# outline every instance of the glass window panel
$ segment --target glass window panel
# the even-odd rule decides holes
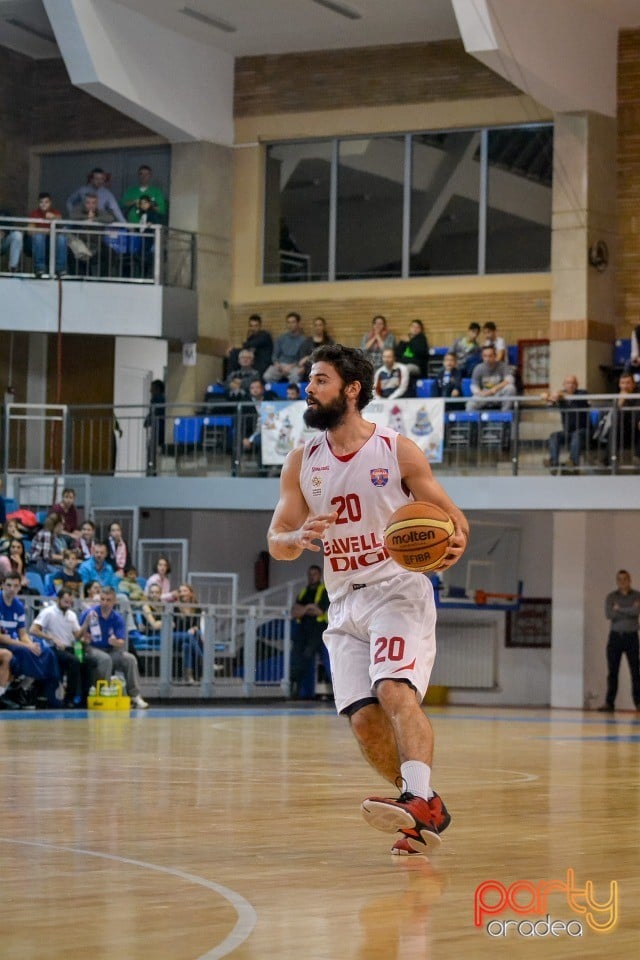
[[[328,278],[330,176],[332,145],[330,141],[273,144],[267,148],[266,163],[264,259],[264,283],[324,280]]]
[[[410,252],[409,272],[411,276],[419,276],[478,273],[478,239],[480,176],[480,133],[476,131],[449,132],[421,134],[412,136],[412,162]]]
[[[395,136],[340,141],[339,150],[336,243],[336,279],[356,279],[401,277],[404,152],[404,136]]]
[[[493,129],[488,133],[488,197],[486,251],[486,269],[487,273],[535,271],[546,271],[550,270],[552,196],[553,130],[550,126]]]

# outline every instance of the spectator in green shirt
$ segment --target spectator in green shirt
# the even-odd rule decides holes
[[[160,221],[164,222],[167,211],[167,202],[164,194],[160,187],[151,183],[152,171],[151,166],[143,163],[138,169],[138,184],[127,189],[122,198],[122,206],[126,217],[129,222],[140,223],[142,212],[140,206],[140,200],[145,196],[150,202],[152,212],[156,214]]]

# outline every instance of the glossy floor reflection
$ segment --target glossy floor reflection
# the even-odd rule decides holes
[[[438,745],[433,779],[454,817],[439,854],[431,859],[390,857],[392,838],[368,828],[359,814],[360,799],[383,786],[361,758],[346,725],[329,707],[151,710],[143,715],[0,714],[0,846],[2,881],[0,954],[4,960],[114,960],[211,960],[228,956],[244,960],[453,960],[463,957],[630,958],[640,945],[640,860],[637,838],[640,815],[640,723],[632,713],[605,717],[592,713],[441,708],[431,711]]]

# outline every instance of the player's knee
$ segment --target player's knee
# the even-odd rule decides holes
[[[365,744],[376,739],[379,733],[380,727],[382,720],[381,710],[378,704],[373,703],[369,703],[348,716],[351,728],[358,741]]]

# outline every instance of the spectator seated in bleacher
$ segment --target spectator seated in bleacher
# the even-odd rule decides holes
[[[127,596],[132,603],[139,603],[145,600],[146,595],[145,590],[138,581],[138,571],[132,564],[128,568],[118,585],[118,594],[123,594]]]
[[[8,556],[10,546],[12,539],[21,540],[23,536],[15,519],[8,519],[5,524],[0,539],[0,556]]]
[[[564,378],[562,390],[544,393],[541,397],[550,404],[559,407],[563,430],[553,432],[548,439],[549,456],[544,460],[544,466],[556,472],[559,466],[560,451],[564,446],[570,454],[565,466],[572,470],[579,468],[581,456],[588,444],[590,415],[588,402],[584,398],[588,391],[578,388],[578,379],[576,375],[568,375]]]
[[[92,581],[98,581],[100,586],[111,587],[116,591],[118,586],[118,579],[112,566],[108,561],[109,546],[108,542],[96,541],[93,547],[92,557],[81,563],[78,571],[85,588]]]
[[[497,327],[494,321],[488,321],[483,324],[482,330],[481,341],[482,346],[493,346],[495,349],[497,362],[507,362],[507,347],[504,338],[498,334]]]
[[[29,566],[38,571],[43,577],[48,573],[54,572],[62,563],[63,559],[62,555],[67,546],[63,531],[63,521],[57,513],[52,512],[47,517],[42,528],[33,539],[29,556]]]
[[[95,534],[96,530],[95,525],[92,520],[84,520],[80,528],[80,535],[76,540],[74,545],[77,553],[81,560],[88,560],[92,555],[93,548],[95,541]]]
[[[446,399],[457,398],[462,396],[462,375],[456,364],[456,355],[452,352],[447,352],[443,359],[443,365],[435,379],[437,395]],[[450,405],[452,408],[458,405]]]
[[[273,340],[271,334],[267,331],[262,329],[262,319],[259,314],[252,314],[249,318],[247,336],[239,349],[230,344],[227,350],[226,363],[226,370],[236,369],[239,363],[238,358],[241,349],[252,349],[254,356],[253,366],[262,377],[269,366],[273,355]]]
[[[424,326],[421,320],[416,319],[410,323],[407,337],[400,339],[395,348],[396,359],[407,365],[411,376],[415,378],[427,377],[428,373],[429,347],[427,338],[424,332]]]
[[[8,261],[7,266],[9,272],[16,273],[20,270],[23,248],[23,231],[15,228],[15,224],[8,222],[3,223],[1,218],[14,216],[7,210],[0,210],[0,256],[8,255]]]
[[[78,569],[81,562],[75,550],[70,548],[65,548],[62,553],[62,564],[60,568],[55,570],[45,578],[45,588],[50,584],[51,588],[51,595],[58,595],[59,591],[63,588],[70,591],[75,599],[79,599],[81,595],[83,583]]]
[[[20,577],[20,592],[23,594],[38,595],[39,591],[30,585],[27,575],[27,569],[28,565],[26,553],[23,540],[17,539],[11,541],[9,546],[8,561],[10,565],[10,572]]]
[[[136,622],[138,631],[146,635],[159,635],[162,625],[162,620],[163,604],[160,583],[153,583],[148,589],[146,598],[140,607],[139,614],[136,618]]]
[[[286,389],[286,401],[295,401],[301,399],[301,392],[300,387],[298,383],[288,383]],[[264,397],[261,399],[272,399],[269,397]],[[270,390],[269,393],[273,393]]]
[[[73,608],[74,596],[70,588],[62,587],[57,593],[56,602],[46,606],[38,613],[29,630],[32,637],[46,642],[52,649],[57,660],[60,676],[64,678],[64,707],[80,706],[83,700],[82,689],[81,661],[74,654],[74,641],[84,639],[85,634],[79,623],[77,616]]]
[[[243,417],[243,429],[242,446],[244,451],[254,453],[260,472],[263,468],[261,457],[261,430],[260,419],[261,403],[268,401],[276,401],[280,399],[278,395],[270,389],[266,389],[261,380],[254,380],[250,385],[250,397],[254,406],[253,410],[249,409]],[[294,386],[298,392],[298,400],[300,392],[297,384],[287,384],[287,395]]]
[[[67,199],[67,209],[70,219],[76,219],[73,214],[76,209],[81,206],[86,195],[96,196],[98,209],[105,211],[110,214],[110,222],[115,220],[121,222],[125,222],[125,218],[114,195],[108,187],[109,175],[101,168],[95,167],[90,172],[86,183],[74,191]]]
[[[54,504],[51,508],[51,512],[57,514],[61,518],[63,525],[63,533],[67,540],[69,547],[80,535],[80,531],[77,511],[75,504],[76,492],[74,488],[67,487],[62,490],[61,502]]]
[[[301,357],[294,375],[290,380],[301,381],[305,381],[309,379],[309,374],[311,366],[310,357],[314,350],[319,346],[333,344],[335,341],[328,333],[326,320],[323,317],[319,316],[313,319],[311,323],[312,332],[310,337],[306,338],[301,348]]]
[[[202,657],[202,611],[197,605],[197,600],[195,592],[190,584],[183,583],[178,588],[177,595],[178,605],[174,619],[174,641],[181,642],[182,646],[182,672],[184,680],[189,684],[194,684],[199,676]]]
[[[470,322],[466,335],[456,338],[449,351],[455,355],[457,367],[460,372],[462,378],[468,378],[472,376],[472,372],[474,368],[482,359],[482,346],[480,342],[480,325],[476,322]]]
[[[131,564],[131,558],[129,548],[123,537],[121,525],[118,521],[113,521],[109,527],[109,532],[107,541],[109,549],[108,558],[118,577],[123,577]]]
[[[374,370],[378,369],[382,364],[382,355],[384,350],[390,348],[395,350],[396,343],[396,339],[393,333],[388,329],[386,318],[382,315],[375,315],[372,320],[370,332],[363,334],[360,344],[360,349],[363,350],[372,365]]]
[[[503,362],[497,360],[495,346],[484,346],[482,352],[482,362],[474,368],[471,383],[472,399],[467,402],[466,409],[470,411],[491,408],[500,407],[504,410],[510,410],[512,405],[508,399],[516,395],[516,389],[513,375],[509,367]]]
[[[80,236],[73,235],[75,241],[80,240],[82,246],[72,241],[70,244],[72,252],[76,258],[76,273],[92,274],[96,268],[103,274],[100,261],[101,244],[105,234],[97,228],[101,225],[113,223],[115,218],[112,212],[99,206],[98,196],[92,192],[86,192],[83,197],[81,203],[71,211],[71,220],[83,222],[83,228]],[[84,266],[78,269],[80,263]]]
[[[12,655],[9,665],[10,674],[15,678],[27,677],[37,680],[42,684],[48,705],[53,707],[61,705],[57,695],[57,689],[61,680],[57,660],[53,651],[44,640],[35,640],[30,637],[26,628],[26,618],[24,606],[17,596],[20,589],[20,576],[16,573],[10,573],[4,579],[0,596],[0,647],[10,650]],[[11,687],[7,693],[11,698]]]
[[[619,392],[612,407],[600,420],[593,435],[598,445],[601,460],[604,465],[609,465],[612,456],[616,455],[618,466],[631,465],[634,457],[640,459],[640,394],[632,374],[624,371],[618,380]]]
[[[382,352],[382,365],[374,372],[374,392],[379,398],[391,400],[406,395],[410,385],[410,375],[408,366],[396,360],[393,348],[385,348]]]
[[[38,207],[27,215],[32,222],[28,225],[26,250],[32,254],[34,271],[36,278],[41,278],[48,275],[50,236],[50,222],[62,218],[61,212],[53,207],[51,195],[47,192],[40,192],[38,200]],[[67,238],[63,232],[57,231],[55,241],[55,272],[58,277],[64,276],[67,268]]]
[[[149,591],[154,584],[158,584],[161,589],[161,599],[166,602],[174,602],[177,597],[177,593],[172,589],[169,577],[171,570],[171,566],[168,558],[164,555],[160,555],[155,564],[154,571],[147,580],[145,586],[145,593],[148,598],[150,595]]]
[[[296,312],[289,312],[285,319],[286,331],[276,338],[271,365],[265,371],[263,378],[265,382],[295,382],[299,381],[298,372],[303,346],[306,341],[306,337],[302,328],[300,315]]]
[[[100,593],[100,603],[84,611],[81,617],[81,622],[89,636],[91,649],[108,655],[114,671],[122,672],[125,677],[127,692],[131,699],[132,706],[145,709],[149,706],[140,694],[140,680],[136,657],[126,649],[127,641],[127,633],[123,617],[115,610],[116,596],[114,588],[110,586],[102,586]]]
[[[232,382],[239,379],[241,382],[241,388],[247,395],[249,391],[249,386],[252,381],[256,379],[260,379],[260,374],[254,366],[254,356],[252,350],[244,349],[240,351],[238,359],[239,365],[237,369],[231,371],[225,380],[225,386],[228,390]]]

